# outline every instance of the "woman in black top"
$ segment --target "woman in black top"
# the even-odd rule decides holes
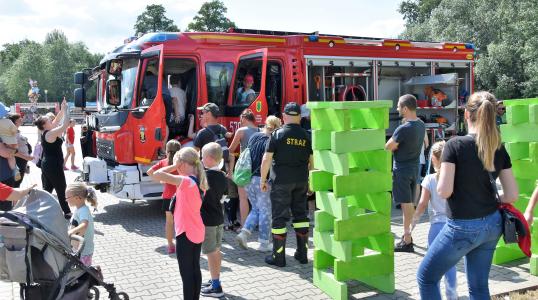
[[[55,190],[60,204],[66,218],[71,218],[71,212],[65,198],[66,182],[65,175],[63,169],[63,154],[62,147],[63,141],[61,137],[65,132],[69,125],[69,120],[67,104],[65,98],[61,105],[61,110],[52,122],[47,116],[41,116],[35,121],[35,125],[43,132],[40,138],[43,150],[41,162],[42,178],[43,189],[49,192]],[[63,124],[59,125],[61,119]]]
[[[441,168],[437,191],[441,197],[448,200],[448,222],[430,246],[417,272],[417,278],[422,299],[441,299],[439,281],[445,272],[457,263],[464,256],[466,260],[466,270],[470,299],[489,299],[488,277],[494,251],[502,231],[502,220],[497,208],[495,193],[490,183],[488,172],[495,178],[499,177],[504,193],[501,197],[502,202],[509,203],[515,202],[518,197],[518,189],[512,172],[510,157],[501,143],[500,134],[496,126],[496,98],[488,92],[477,92],[470,96],[464,115],[468,125],[469,135],[455,138],[448,141],[443,151]]]

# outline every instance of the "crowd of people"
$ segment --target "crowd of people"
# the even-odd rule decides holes
[[[284,107],[282,120],[274,116],[267,117],[263,128],[257,127],[253,112],[247,109],[240,114],[241,125],[228,146],[232,133],[219,123],[220,112],[217,105],[210,103],[198,108],[202,128],[193,135],[193,147],[183,147],[175,139],[166,143],[166,158],[156,163],[147,173],[154,180],[163,184],[163,208],[166,217],[165,232],[168,254],[176,254],[183,285],[184,299],[198,299],[200,295],[218,297],[224,296],[220,275],[222,258],[220,250],[225,227],[237,233],[235,240],[241,248],[248,249],[248,240],[254,231],[258,230],[259,252],[272,252],[265,259],[265,263],[278,267],[286,266],[285,249],[289,221],[295,231],[297,247],[294,257],[300,264],[306,264],[309,232],[308,186],[309,170],[313,168],[311,139],[305,123],[305,108],[292,101]],[[393,249],[397,252],[414,252],[413,230],[427,208],[429,217],[428,250],[417,271],[417,278],[421,299],[441,299],[440,280],[445,277],[446,299],[457,299],[456,264],[464,257],[470,297],[474,299],[489,299],[488,279],[494,250],[502,233],[502,221],[490,182],[490,176],[499,180],[502,186],[501,202],[512,203],[518,199],[518,190],[512,170],[510,157],[502,144],[497,124],[501,111],[494,95],[487,92],[477,92],[469,97],[464,114],[469,134],[444,141],[433,141],[430,159],[434,171],[422,180],[417,191],[420,174],[421,156],[428,144],[425,140],[425,125],[416,115],[417,102],[413,95],[400,96],[397,109],[404,120],[384,146],[393,153],[393,200],[402,208],[404,233]],[[82,183],[67,184],[64,172],[71,157],[71,170],[79,169],[74,163],[74,123],[70,120],[65,100],[57,116],[40,116],[35,123],[39,131],[39,143],[32,148],[25,137],[18,131],[20,116],[9,113],[5,105],[0,105],[0,200],[0,210],[9,210],[14,202],[27,195],[34,186],[21,189],[20,184],[30,160],[42,169],[42,188],[49,192],[55,191],[61,208],[70,225],[68,234],[83,235],[88,243],[80,259],[87,265],[92,265],[94,224],[89,206],[97,206],[96,191]],[[237,147],[240,153],[248,151],[251,175],[249,182],[238,186],[232,181]],[[533,211],[538,199],[537,187],[525,212],[525,217],[530,225],[533,220]],[[211,278],[204,282],[200,270],[200,254],[206,255]],[[172,117],[182,122],[186,117],[180,114]],[[62,146],[65,142],[67,154],[64,158]],[[415,210],[417,193],[421,198]],[[85,135],[81,142],[87,143]]]

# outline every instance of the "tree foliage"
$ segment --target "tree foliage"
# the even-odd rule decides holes
[[[143,34],[150,32],[165,31],[169,31],[176,32],[180,31],[173,21],[165,16],[166,10],[162,5],[153,4],[151,5],[147,5],[145,10],[142,14],[137,17],[137,20],[134,26],[135,32],[136,35]]]
[[[227,13],[227,9],[224,4],[224,3],[218,0],[212,0],[212,1],[204,3],[191,23],[188,24],[187,31],[218,32],[222,32],[226,31],[231,27],[235,27],[235,23],[226,18],[225,15]]]
[[[27,94],[30,87],[28,83],[30,78],[38,81],[41,96],[39,101],[45,101],[45,90],[49,91],[47,95],[48,101],[59,101],[64,95],[69,99],[75,86],[73,82],[73,74],[84,68],[93,67],[98,64],[101,54],[91,54],[83,43],[70,43],[64,33],[58,30],[54,30],[47,34],[43,44],[32,41],[26,40],[11,44],[4,44],[0,54],[0,101],[10,104],[17,102],[28,102]]]
[[[535,0],[521,0],[517,1],[505,0],[492,1],[484,0],[466,0],[416,1],[408,0],[401,3],[399,12],[403,14],[406,21],[406,28],[401,37],[416,40],[447,41],[472,42],[477,48],[476,75],[477,89],[492,90],[500,98],[535,97],[538,93],[538,12],[535,8]],[[421,10],[421,5],[426,8]]]

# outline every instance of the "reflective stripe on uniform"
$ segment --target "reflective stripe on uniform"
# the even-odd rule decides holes
[[[293,223],[293,227],[296,228],[309,228],[309,222],[296,222],[298,223]]]
[[[271,232],[274,234],[286,234],[286,228],[272,228]]]

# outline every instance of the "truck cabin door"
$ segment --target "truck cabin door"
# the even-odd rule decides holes
[[[162,45],[158,45],[142,51],[136,88],[137,92],[135,99],[136,100],[135,107],[131,113],[132,116],[131,129],[133,133],[134,155],[134,160],[140,163],[147,164],[156,159],[159,150],[164,151],[164,145],[166,141],[168,130],[166,120],[167,105],[164,104],[171,100],[169,94],[166,81],[163,77],[164,71],[164,57]]]
[[[238,118],[242,111],[247,108],[251,109],[255,116],[257,125],[263,124],[267,115],[268,109],[266,94],[266,77],[268,49],[264,48],[239,53],[236,62],[236,66],[232,88],[230,92],[231,96],[226,111],[226,117],[230,119],[229,131],[234,132],[241,126]]]

